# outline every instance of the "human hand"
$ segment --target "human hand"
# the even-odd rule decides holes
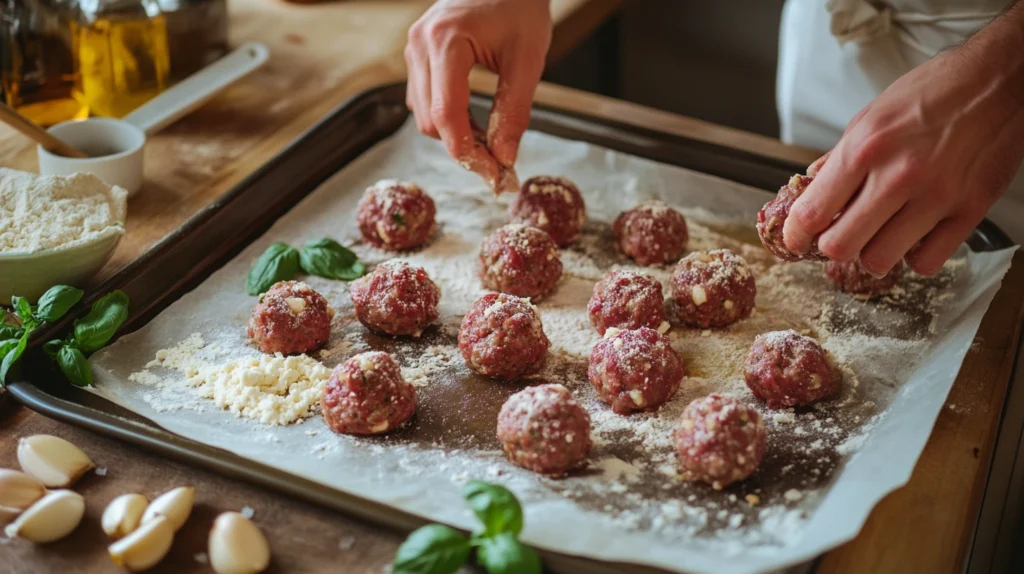
[[[429,136],[442,139],[449,154],[464,167],[481,175],[492,188],[497,188],[502,174],[514,165],[520,140],[528,125],[533,95],[542,73],[551,37],[551,19],[547,0],[441,0],[433,5],[410,29],[405,55],[409,76],[406,103],[414,113],[419,131]],[[486,144],[474,139],[468,112],[470,94],[468,76],[474,64],[481,64],[500,76],[486,133]]]
[[[861,266],[872,275],[883,275],[904,258],[916,272],[929,275],[937,272],[1005,190],[1024,158],[1024,58],[1020,57],[1024,39],[1014,51],[1001,42],[995,59],[991,50],[970,43],[936,57],[900,78],[855,117],[836,146],[807,170],[815,179],[795,202],[783,227],[786,247],[800,253],[806,252],[816,236],[820,251],[839,262],[859,259]]]

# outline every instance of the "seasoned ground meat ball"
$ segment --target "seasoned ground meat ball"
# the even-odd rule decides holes
[[[617,242],[618,249],[641,265],[655,265],[674,262],[684,253],[688,240],[688,230],[684,215],[660,201],[651,200],[623,213],[614,222],[613,229]]]
[[[548,234],[539,229],[519,224],[508,224],[496,230],[483,243],[480,254],[482,284],[489,289],[518,296],[539,299],[553,290],[561,277],[562,267],[557,247]]]
[[[650,328],[643,327],[633,330],[608,330],[604,338],[594,346],[589,359],[588,377],[601,399],[610,404],[616,413],[625,415],[635,411],[655,409],[667,401],[677,390],[684,376],[684,364],[682,359],[672,348],[666,336]]]
[[[595,285],[592,297],[588,305],[590,321],[602,336],[608,328],[627,329],[635,329],[645,326],[664,332],[670,327],[665,319],[664,300],[661,283],[651,276],[627,270],[616,270],[608,273]]]
[[[565,247],[572,243],[582,231],[586,220],[586,212],[583,198],[577,187],[569,180],[561,177],[539,176],[528,179],[523,185],[510,210],[512,221],[539,228],[548,233],[558,246]]]
[[[561,476],[581,462],[586,456],[591,446],[589,415],[577,402],[562,384],[542,384],[527,388],[513,395],[504,403],[498,416],[497,435],[509,460],[517,465],[538,473],[554,476]]]
[[[802,194],[814,178],[810,176],[800,175],[794,175],[787,184],[780,189],[776,197],[764,205],[757,215],[757,221],[756,225],[759,236],[766,249],[781,260],[791,262],[803,260],[822,261],[829,259],[819,251],[815,240],[810,250],[804,254],[795,253],[786,247],[783,238],[783,226],[796,199]]]
[[[371,244],[384,249],[395,251],[409,250],[420,246],[434,233],[436,227],[435,219],[436,211],[435,203],[421,188],[414,184],[392,180],[382,180],[367,189],[358,205],[357,221],[363,238]]]
[[[682,323],[689,326],[703,328],[727,326],[750,315],[755,305],[756,287],[754,278],[742,257],[727,249],[695,252],[680,260],[670,280],[670,291],[677,318]]]
[[[279,353],[287,355],[305,353],[323,346],[328,340],[330,332],[330,323],[334,313],[323,296],[301,281],[284,281],[275,284],[261,296],[253,310],[247,331],[250,338],[259,350],[267,354]]]
[[[356,355],[334,369],[326,385],[321,403],[324,418],[328,426],[337,433],[364,435],[380,434],[399,427],[411,419],[416,409],[415,387],[403,379],[399,366],[387,353],[372,351]]]
[[[841,383],[838,373],[834,374],[823,349],[816,341],[791,330],[765,333],[756,337],[748,355],[745,370],[745,381],[755,396],[765,401],[769,408],[776,409],[806,405],[838,392]]]
[[[477,373],[502,380],[513,380],[539,371],[545,360],[550,343],[544,332],[540,317],[536,309],[528,300],[503,293],[497,294],[492,293],[482,297],[473,304],[463,320],[458,337],[460,350],[468,366]]]
[[[356,316],[366,327],[375,332],[391,335],[411,335],[417,338],[424,329],[437,319],[440,290],[422,268],[414,267],[403,261],[392,260],[381,263],[369,274],[350,284],[350,293]]]
[[[703,481],[718,490],[750,476],[762,461],[766,445],[766,432],[762,418],[757,411],[733,398],[714,394],[691,401],[684,411],[676,436],[680,464],[684,479]]]
[[[829,261],[824,264],[825,272],[830,281],[841,291],[855,295],[859,298],[870,299],[886,294],[896,285],[904,270],[904,265],[901,260],[889,273],[880,278],[875,278],[862,269],[856,262],[845,263],[833,261]]]

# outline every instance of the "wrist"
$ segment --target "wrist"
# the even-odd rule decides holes
[[[981,82],[1008,99],[1008,104],[1018,109],[1024,109],[1024,1],[1019,1],[966,42],[960,49],[970,66],[978,69],[982,73]]]

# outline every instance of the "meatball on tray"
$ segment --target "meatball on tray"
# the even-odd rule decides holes
[[[835,289],[818,263],[781,263],[761,246],[754,225],[758,210],[797,167],[677,138],[540,110],[523,142],[516,170],[523,181],[536,176],[566,177],[578,188],[587,208],[582,232],[554,253],[563,267],[556,285],[539,300],[509,303],[537,319],[551,345],[539,344],[525,378],[489,378],[472,371],[459,348],[459,326],[472,304],[490,292],[481,281],[480,245],[497,229],[509,223],[513,196],[494,197],[482,181],[447,158],[440,143],[418,135],[404,108],[401,86],[375,90],[347,104],[242,185],[103,287],[126,289],[134,304],[125,335],[92,357],[97,386],[89,391],[71,390],[52,373],[27,369],[37,386],[16,382],[11,392],[38,410],[190,462],[238,476],[364,519],[407,530],[433,520],[469,530],[474,525],[461,500],[460,486],[472,478],[502,483],[519,495],[526,514],[524,541],[538,548],[550,569],[561,572],[757,572],[802,563],[856,535],[875,503],[907,480],[1011,257],[997,230],[987,226],[934,278],[905,274],[888,294],[868,302]],[[656,198],[686,217],[686,256],[725,248],[743,260],[756,285],[756,305],[726,326],[688,328],[670,304],[650,321],[651,341],[665,339],[681,360],[684,376],[656,401],[636,390],[618,397],[636,404],[614,411],[587,379],[590,350],[601,338],[587,310],[595,285],[612,270],[636,271],[661,283],[668,301],[675,262],[645,266],[619,252],[612,227],[618,215]],[[300,275],[296,279],[324,297],[331,311],[327,344],[304,355],[263,355],[245,333],[256,299],[245,294],[245,278],[254,261],[273,242],[297,245],[326,236],[352,248],[368,269],[394,259],[423,270],[440,291],[436,318],[392,336],[358,321],[347,282]],[[556,479],[510,463],[497,436],[499,410],[511,395],[541,382],[563,385],[589,419],[590,438],[560,459],[575,465]],[[748,351],[759,334],[792,330],[817,342],[840,383],[838,392],[799,408],[757,399],[744,382]],[[326,425],[319,409],[332,369],[351,360],[365,373],[379,363],[352,358],[367,351],[384,351],[399,365],[401,378],[389,366],[388,383],[416,391],[386,426],[359,422],[360,434],[339,434]],[[363,240],[355,212],[364,190],[382,180],[413,183],[434,200],[437,226],[419,247],[397,251]],[[757,461],[739,460],[741,469],[713,487],[680,468],[680,428],[690,445],[726,445],[745,436],[758,437]],[[741,403],[739,413],[693,422],[686,406],[714,394],[716,405]],[[726,464],[741,451],[689,451],[693,465]],[[736,426],[733,437],[716,442],[693,433],[714,433],[717,420]],[[691,304],[712,304],[711,290],[696,292],[687,284]],[[775,363],[766,357],[757,367],[768,373]],[[777,380],[797,385],[797,371]],[[474,111],[486,110],[487,100],[474,99]]]

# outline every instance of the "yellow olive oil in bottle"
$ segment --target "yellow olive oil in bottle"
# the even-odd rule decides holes
[[[80,75],[80,84],[75,97],[86,106],[92,115],[121,118],[159,94],[169,84],[170,62],[166,21],[156,0],[81,0],[79,17],[73,28]]]

